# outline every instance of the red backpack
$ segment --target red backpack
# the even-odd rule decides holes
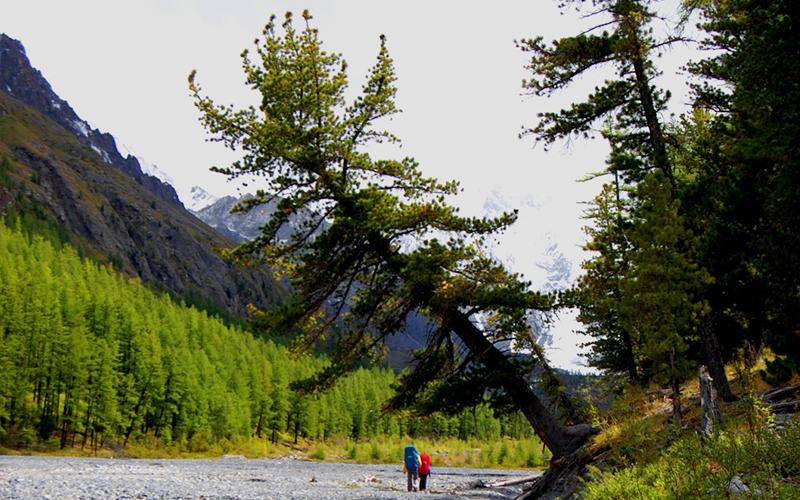
[[[419,467],[419,473],[427,475],[430,471],[430,458],[428,454],[424,453],[420,455],[421,464]]]

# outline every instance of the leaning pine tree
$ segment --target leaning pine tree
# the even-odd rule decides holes
[[[316,29],[309,26],[310,16],[304,11],[305,28],[297,30],[289,13],[280,30],[272,18],[256,43],[255,59],[245,51],[242,56],[247,85],[261,94],[258,106],[241,109],[217,105],[201,91],[192,72],[189,82],[204,125],[214,139],[242,153],[241,159],[227,167],[213,169],[231,178],[255,179],[265,187],[236,209],[243,212],[273,202],[278,207],[258,238],[234,249],[230,256],[248,264],[266,263],[292,286],[293,296],[285,305],[268,311],[253,311],[257,323],[276,332],[295,331],[297,348],[310,348],[322,341],[336,341],[331,364],[309,381],[315,388],[349,370],[357,361],[382,355],[386,337],[401,331],[409,314],[421,313],[436,325],[395,403],[402,406],[437,380],[450,379],[457,373],[487,373],[500,390],[526,417],[556,458],[578,449],[591,433],[590,425],[563,426],[532,390],[525,366],[496,347],[499,340],[512,340],[522,347],[534,345],[526,320],[526,310],[550,308],[550,298],[528,290],[528,285],[481,252],[483,239],[514,222],[514,213],[494,219],[461,217],[444,199],[457,192],[457,184],[424,177],[413,159],[375,159],[367,150],[372,143],[398,143],[397,137],[377,127],[378,122],[397,113],[394,67],[382,36],[376,64],[370,69],[360,96],[346,103],[347,65],[339,54],[323,51]],[[460,356],[455,341],[468,347],[468,355]],[[486,387],[472,387],[473,392],[482,393]],[[479,328],[475,318],[484,318]]]

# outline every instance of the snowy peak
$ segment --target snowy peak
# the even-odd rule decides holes
[[[573,279],[572,264],[559,248],[557,243],[552,243],[547,249],[545,253],[546,261],[536,263],[538,267],[547,273],[547,280],[541,289],[546,292],[551,292],[563,290],[569,287]]]
[[[194,212],[197,212],[217,202],[219,198],[209,193],[201,187],[197,186],[192,186],[188,195],[183,197],[183,201],[186,208]]]
[[[173,178],[168,174],[162,170],[156,165],[150,162],[144,158],[134,153],[126,144],[121,143],[117,145],[120,153],[125,159],[132,157],[136,159],[143,173],[156,178],[169,185],[175,188],[176,184]]]
[[[486,197],[483,204],[483,211],[486,216],[493,217],[499,216],[506,212],[511,212],[515,210],[526,209],[531,209],[536,210],[541,208],[541,203],[531,196],[512,196],[506,195],[496,190],[492,190]]]

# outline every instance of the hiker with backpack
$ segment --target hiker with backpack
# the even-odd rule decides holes
[[[407,475],[407,490],[410,492],[417,491],[416,482],[418,475],[418,470],[420,463],[420,456],[413,444],[410,444],[405,447],[404,454],[403,472]]]
[[[430,456],[426,453],[420,454],[420,464],[418,469],[419,479],[419,490],[424,492],[427,488],[427,483],[428,477],[431,473]]]

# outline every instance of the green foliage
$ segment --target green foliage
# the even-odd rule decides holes
[[[583,228],[589,239],[584,249],[594,253],[593,258],[585,260],[581,265],[586,272],[579,278],[574,297],[579,310],[578,319],[583,325],[583,333],[593,338],[586,344],[590,349],[588,359],[589,365],[608,372],[626,374],[631,381],[639,381],[640,375],[636,352],[639,347],[633,340],[622,315],[623,307],[623,284],[630,267],[631,244],[627,234],[630,230],[631,222],[630,217],[631,203],[616,174],[614,183],[604,185],[601,192],[586,212],[586,218],[591,220],[591,224]]]
[[[326,364],[324,358],[291,357],[285,348],[259,339],[204,312],[176,304],[169,297],[148,291],[137,281],[124,279],[111,269],[81,259],[68,244],[57,248],[42,238],[0,225],[0,444],[25,447],[57,439],[62,447],[77,446],[95,448],[125,444],[155,448],[175,446],[193,453],[214,453],[252,436],[276,438],[322,440],[338,436],[368,440],[382,435],[399,440],[410,428],[415,436],[497,438],[501,434],[518,438],[531,438],[531,428],[522,425],[519,413],[498,418],[486,407],[477,408],[473,414],[408,418],[380,411],[393,392],[394,373],[386,369],[357,370],[323,394],[299,397],[288,388],[291,382],[308,376]]]
[[[595,499],[650,498],[730,498],[729,483],[733,477],[738,475],[751,491],[768,498],[796,498],[800,493],[800,426],[794,424],[782,431],[762,430],[754,434],[741,434],[719,433],[704,442],[694,435],[683,438],[669,447],[658,459],[651,463],[636,465],[620,471],[603,473],[595,469],[589,482],[585,483],[583,498]]]
[[[523,86],[535,95],[550,96],[601,66],[613,66],[616,73],[582,101],[560,111],[541,113],[539,123],[525,132],[548,145],[559,139],[588,135],[598,128],[611,147],[605,174],[614,176],[587,211],[590,258],[582,264],[586,272],[565,303],[578,306],[585,333],[590,334],[590,364],[609,372],[627,375],[636,382],[672,380],[675,393],[678,379],[702,360],[722,375],[722,361],[744,345],[767,346],[778,356],[767,365],[766,378],[776,384],[789,380],[800,365],[800,293],[800,260],[797,253],[800,210],[797,200],[800,93],[796,83],[800,78],[797,65],[785,63],[795,58],[798,48],[796,8],[792,2],[747,0],[684,2],[684,22],[695,13],[701,16],[702,44],[709,56],[688,66],[699,79],[694,82],[694,110],[674,124],[661,122],[669,93],[657,89],[651,82],[658,73],[654,58],[661,48],[681,38],[679,26],[659,40],[653,34],[657,3],[643,0],[573,1],[561,5],[595,9],[589,18],[596,25],[577,35],[545,43],[541,37],[525,40],[518,45],[531,56],[529,68],[534,74]]]
[[[794,59],[798,49],[796,4],[789,1],[762,2],[750,0],[704,2],[696,6],[703,17],[701,26],[705,33],[704,46],[713,50],[712,55],[691,65],[693,72],[703,79],[695,86],[696,104],[709,112],[706,127],[714,133],[692,158],[699,183],[695,198],[713,201],[703,206],[708,216],[707,256],[718,284],[712,305],[723,314],[721,321],[732,333],[726,343],[731,351],[747,342],[756,346],[766,342],[783,361],[774,365],[777,371],[796,371],[800,365],[800,338],[796,333],[800,318],[800,260],[795,250],[799,242],[796,228],[800,222],[800,206],[797,201],[798,183],[799,92],[796,83],[800,77],[797,65],[785,63]]]
[[[523,86],[537,95],[552,95],[585,73],[605,65],[615,66],[615,79],[608,80],[587,99],[559,112],[540,114],[540,122],[527,132],[546,144],[565,138],[587,134],[602,122],[602,134],[612,145],[605,173],[614,176],[587,211],[589,241],[584,248],[594,254],[581,265],[586,271],[566,303],[578,306],[585,333],[591,336],[590,364],[601,369],[627,375],[631,381],[640,382],[654,378],[661,382],[683,376],[691,366],[684,356],[694,340],[704,305],[698,296],[709,279],[693,260],[695,241],[682,216],[675,191],[676,181],[659,113],[663,111],[670,93],[658,90],[650,83],[657,72],[653,60],[659,49],[674,39],[654,40],[651,26],[657,17],[651,9],[652,1],[606,0],[591,3],[606,19],[582,34],[545,43],[541,37],[522,41],[519,46],[531,55],[530,69],[535,74]]]
[[[612,166],[623,175],[626,182],[634,182],[642,178],[643,174],[657,167],[672,181],[672,170],[667,157],[666,143],[658,114],[664,109],[670,94],[654,87],[651,82],[657,72],[652,61],[659,49],[672,43],[673,39],[655,40],[652,35],[652,25],[657,17],[650,7],[653,2],[642,0],[597,0],[590,4],[607,18],[579,35],[561,38],[549,44],[540,37],[521,40],[517,45],[532,58],[526,68],[532,72],[531,78],[523,82],[523,88],[538,96],[549,96],[565,88],[578,79],[604,66],[612,66],[615,78],[607,79],[583,100],[557,112],[539,112],[539,123],[521,135],[531,135],[547,145],[564,138],[590,136],[601,122],[605,121],[603,134],[611,143],[618,157]],[[562,7],[574,2],[579,9],[588,1],[562,2]]]
[[[304,12],[305,28],[297,31],[290,13],[279,28],[272,17],[256,46],[257,57],[251,59],[248,51],[242,53],[247,83],[263,96],[258,108],[238,109],[218,105],[203,95],[192,74],[189,81],[202,121],[214,139],[243,152],[244,158],[218,171],[232,178],[256,174],[265,187],[235,210],[244,211],[276,199],[279,207],[258,238],[237,248],[231,255],[245,262],[266,260],[276,272],[289,278],[296,293],[290,305],[258,315],[265,329],[283,333],[301,323],[296,347],[308,349],[340,327],[336,336],[340,348],[331,367],[314,380],[322,385],[344,371],[355,359],[381,356],[380,339],[400,329],[408,313],[419,308],[423,309],[438,301],[450,303],[462,293],[515,293],[519,300],[536,299],[506,283],[510,276],[486,259],[478,259],[478,247],[466,239],[500,230],[515,219],[512,213],[496,219],[462,218],[445,201],[445,196],[456,193],[457,184],[424,177],[412,157],[399,160],[373,159],[366,147],[374,143],[399,141],[377,124],[397,113],[395,75],[385,38],[381,37],[376,63],[369,71],[362,92],[350,104],[345,101],[348,68],[340,55],[324,51],[308,14]],[[402,253],[404,238],[415,237],[421,242],[414,252]],[[295,220],[292,237],[286,240],[277,236],[290,220]],[[342,305],[335,311],[325,311],[327,299]],[[483,277],[492,279],[477,290],[474,283]],[[449,233],[445,243],[439,241],[437,233]],[[323,220],[330,225],[321,232]],[[480,271],[484,276],[469,277]]]
[[[703,303],[695,299],[708,281],[708,275],[689,258],[693,244],[693,235],[687,230],[678,210],[678,202],[672,200],[670,187],[662,175],[657,172],[648,176],[637,187],[636,195],[637,205],[629,235],[633,249],[630,253],[630,269],[622,286],[623,301],[620,308],[624,330],[631,332],[651,375],[662,383],[669,380],[672,369],[669,357],[672,352],[682,360],[686,360],[686,353],[696,337],[696,329],[703,310]],[[678,370],[682,377],[688,372],[691,366],[684,362]]]

